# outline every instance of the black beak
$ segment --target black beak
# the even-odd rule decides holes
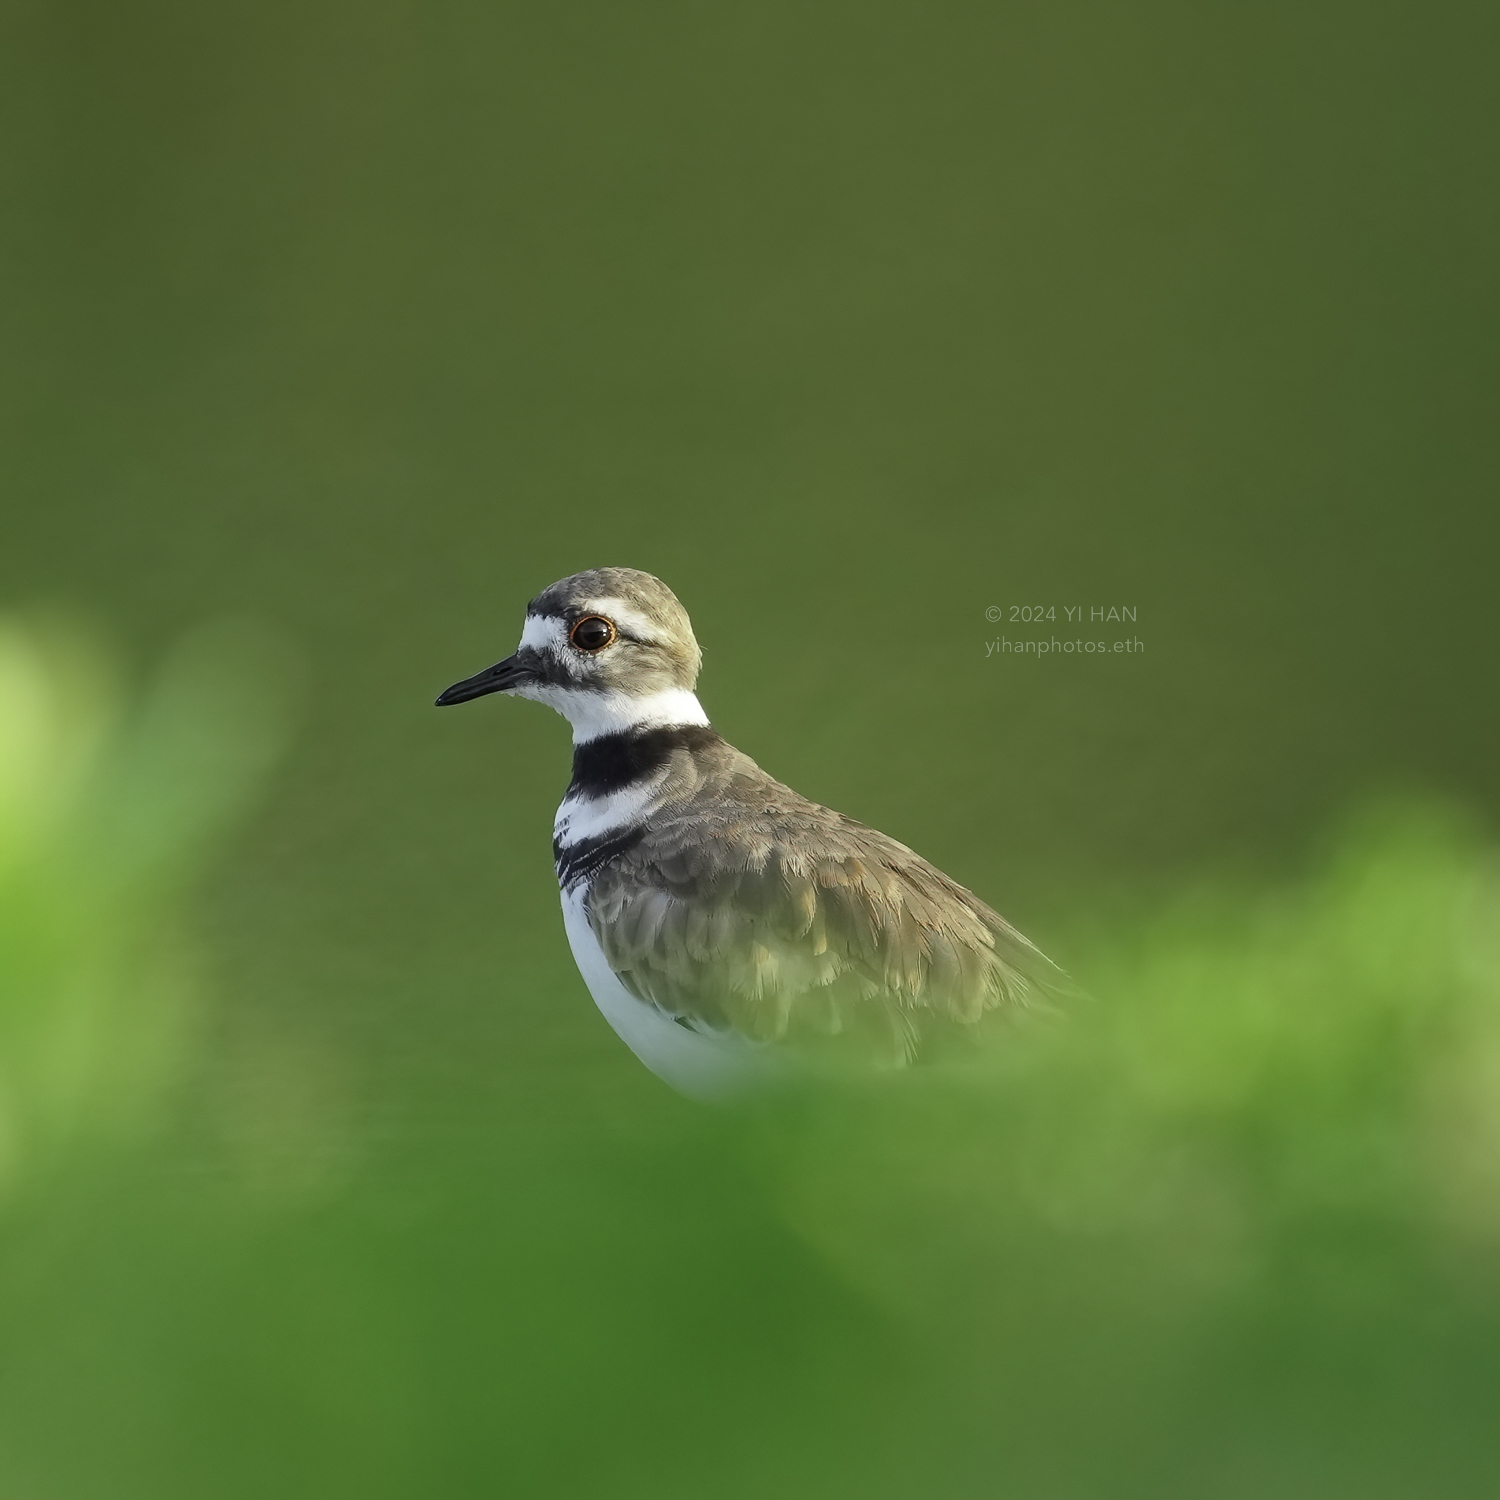
[[[477,674],[452,685],[435,700],[435,706],[451,706],[492,693],[506,691],[529,679],[532,675],[520,661],[519,655],[514,655]]]

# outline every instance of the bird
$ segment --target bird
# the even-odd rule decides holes
[[[641,1063],[680,1093],[702,1101],[737,1097],[841,1057],[875,1068],[909,1063],[934,1028],[975,1028],[983,1016],[1066,991],[1067,976],[991,907],[900,842],[800,795],[776,780],[714,730],[696,692],[703,657],[687,612],[667,584],[643,570],[603,566],[564,577],[530,600],[515,653],[442,691],[435,704],[443,708],[497,693],[544,703],[573,727],[572,776],[554,821],[553,852],[567,938],[578,969],[601,1013]]]

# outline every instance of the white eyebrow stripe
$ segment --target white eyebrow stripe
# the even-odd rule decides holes
[[[623,599],[608,597],[590,601],[588,608],[611,619],[623,632],[641,641],[659,643],[661,639],[657,629],[649,618]]]
[[[625,600],[612,597],[588,601],[579,616],[595,613],[608,617],[625,634],[645,642],[659,643],[660,637],[650,618],[635,609]],[[528,614],[525,620],[519,646],[539,650],[560,649],[568,644],[567,633],[570,623],[555,616]]]
[[[564,640],[564,622],[554,617],[528,614],[525,620],[519,647],[541,650],[562,646]]]

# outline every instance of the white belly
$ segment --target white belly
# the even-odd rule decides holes
[[[584,887],[580,886],[562,896],[565,927],[576,964],[601,1013],[638,1059],[652,1072],[682,1094],[699,1100],[722,1099],[769,1082],[778,1070],[763,1045],[732,1036],[706,1034],[686,1028],[630,993],[610,968],[584,912]]]

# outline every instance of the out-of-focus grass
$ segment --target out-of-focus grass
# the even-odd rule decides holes
[[[641,1087],[598,1090],[566,1057],[484,1091],[427,1079],[394,1106],[372,1079],[345,1169],[269,1195],[212,1100],[163,1091],[176,1063],[226,1043],[184,1027],[178,910],[205,852],[261,773],[281,733],[264,664],[224,639],[193,641],[134,703],[77,643],[11,630],[0,655],[5,727],[0,1050],[12,1196],[0,1224],[0,1490],[24,1497],[551,1495],[1480,1496],[1500,1482],[1492,1406],[1500,1365],[1500,901],[1492,854],[1458,817],[1424,807],[1377,809],[1343,831],[1315,872],[1294,888],[1202,891],[1077,943],[1092,999],[1011,1030],[980,1054],[864,1087],[767,1101],[738,1114],[698,1110],[625,1071]],[[155,1105],[169,1127],[105,1153],[58,1148],[120,1138]],[[287,1140],[317,1150],[318,1110]]]
[[[1293,890],[1200,892],[1093,945],[1088,975],[1100,998],[1016,1036],[965,1071],[912,1075],[901,1089],[813,1109],[772,1133],[775,1191],[807,1238],[924,1347],[974,1427],[986,1422],[1032,1481],[1109,1494],[1493,1494],[1500,1466],[1492,1409],[1500,1365],[1500,886],[1493,858],[1458,816],[1429,806],[1373,807],[1344,830],[1318,874]]]
[[[1097,999],[1020,1029],[966,1069],[913,1074],[902,1089],[837,1109],[836,1170],[811,1178],[806,1221],[898,1305],[922,1306],[943,1284],[905,1276],[880,1252],[901,1242],[868,1232],[862,1217],[880,1204],[905,1216],[904,1192],[928,1204],[919,1221],[943,1225],[929,1248],[965,1243],[980,1225],[1027,1222],[1052,1231],[1133,1242],[1180,1298],[1188,1274],[1202,1287],[1248,1286],[1265,1274],[1287,1227],[1304,1221],[1418,1230],[1429,1241],[1477,1251],[1500,1233],[1500,880],[1489,856],[1455,816],[1428,806],[1372,808],[1347,829],[1318,877],[1288,891],[1198,891],[1165,911],[1097,941],[1087,963]],[[913,1154],[903,1142],[932,1139],[947,1131],[944,1152]]]
[[[66,621],[0,620],[0,1190],[74,1141],[138,1128],[149,1118],[182,1055],[193,985],[191,953],[177,930],[178,903],[218,838],[259,784],[286,737],[285,669],[272,645],[248,626],[207,628],[182,643],[140,694],[125,693],[120,672],[98,639]]]

